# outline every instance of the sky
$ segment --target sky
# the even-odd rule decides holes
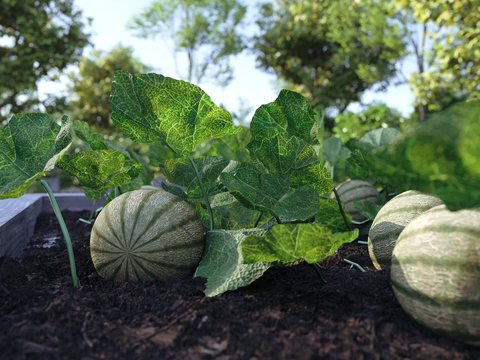
[[[139,14],[150,4],[152,0],[74,0],[77,9],[82,10],[85,19],[89,17],[93,18],[91,26],[87,26],[87,32],[92,33],[91,40],[96,50],[110,51],[114,46],[120,43],[124,46],[129,46],[133,48],[133,56],[141,60],[145,64],[155,69],[154,72],[174,78],[178,78],[170,50],[160,38],[150,39],[142,39],[133,36],[133,32],[127,29],[126,25],[133,16]],[[225,88],[218,87],[212,82],[203,82],[199,85],[211,98],[218,106],[221,102],[230,111],[236,111],[239,106],[239,98],[245,99],[245,103],[252,109],[247,119],[250,120],[255,110],[260,106],[274,101],[280,90],[275,84],[276,76],[255,67],[255,55],[244,52],[231,58],[231,64],[234,69],[234,80]],[[395,86],[391,85],[383,92],[366,91],[362,97],[362,103],[369,103],[375,101],[380,101],[397,110],[404,116],[408,116],[413,110],[413,94],[408,85]],[[64,89],[64,85],[43,81],[39,85],[39,93],[42,98],[45,93],[54,93]],[[404,61],[402,69],[405,75],[415,71],[414,61],[411,56]],[[247,16],[250,20],[255,11],[255,0],[247,0],[243,2],[250,6]],[[357,103],[352,103],[346,110],[356,113],[364,109]],[[178,55],[180,70],[185,69],[187,64],[185,54]],[[245,30],[250,34],[256,31],[256,25],[252,24]],[[87,56],[93,47],[85,47],[83,55]],[[72,65],[69,69],[74,71],[77,67]]]

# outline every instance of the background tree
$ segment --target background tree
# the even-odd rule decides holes
[[[242,37],[237,31],[243,24],[246,7],[240,4],[235,0],[156,0],[138,16],[134,16],[128,26],[129,29],[136,31],[135,36],[143,38],[153,38],[160,36],[162,40],[170,39],[174,46],[170,46],[175,64],[176,73],[179,78],[198,85],[207,78],[213,79],[217,85],[226,86],[232,79],[232,69],[229,62],[229,56],[239,54],[245,47]],[[183,52],[187,55],[188,67],[186,74],[178,69],[177,54]]]
[[[361,94],[377,85],[377,91],[384,90],[396,73],[395,63],[406,54],[406,42],[402,39],[398,26],[390,22],[384,8],[391,5],[385,0],[366,0],[362,1],[340,0],[327,0],[323,1],[309,0],[278,0],[273,3],[266,3],[261,6],[261,15],[257,20],[261,33],[253,38],[255,44],[252,49],[257,56],[258,66],[269,72],[273,73],[289,84],[289,88],[305,95],[314,108],[333,108],[342,114],[350,103],[360,101]],[[325,127],[331,130],[333,124],[330,118],[326,118]]]
[[[413,119],[403,117],[401,113],[395,109],[389,107],[382,103],[377,103],[370,106],[358,113],[347,112],[339,115],[334,119],[335,125],[333,128],[333,135],[341,139],[344,143],[351,139],[359,140],[369,131],[383,127],[383,128],[390,127],[398,129],[402,131],[407,127],[414,123]]]
[[[395,0],[396,12],[394,18],[399,20],[410,43],[417,63],[418,71],[410,76],[408,82],[414,93],[419,120],[423,121],[429,113],[440,111],[456,102],[480,96],[480,28],[478,24],[480,20],[480,0],[457,0],[453,1],[431,0],[427,1],[415,0]]]
[[[73,11],[73,0],[1,0],[0,23],[0,37],[11,42],[6,45],[0,45],[0,118],[5,122],[12,114],[33,111],[41,111],[41,105],[55,106],[55,98],[51,97],[46,101],[39,101],[37,91],[37,85],[39,80],[48,78],[55,81],[59,73],[69,65],[75,63],[81,58],[83,49],[89,42],[89,34],[84,33],[84,25],[81,21],[82,11]]]

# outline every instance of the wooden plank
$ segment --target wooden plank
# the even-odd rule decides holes
[[[47,193],[40,193],[38,194],[24,194],[21,198],[0,200],[0,256],[19,257],[31,238],[33,234],[37,218],[41,213],[54,213],[53,207]],[[92,210],[93,206],[93,201],[86,196],[80,188],[80,192],[65,192],[53,193],[61,212],[67,210],[73,211]],[[106,195],[95,202],[95,210],[105,206]],[[158,179],[160,182],[167,183],[164,177]],[[157,182],[152,182],[152,185],[159,186]],[[180,188],[182,186],[174,185]]]
[[[23,250],[30,240],[33,233],[37,217],[41,213],[43,203],[41,194],[26,194],[20,198],[0,200],[0,257],[4,256],[15,257],[20,256]]]
[[[37,218],[41,213],[54,213],[53,207],[47,194],[24,194],[21,198],[0,200],[0,256],[19,257],[31,238],[33,234]],[[80,193],[53,193],[61,212],[67,210],[73,211],[92,210],[93,205],[93,201],[85,196],[84,192]],[[95,209],[105,206],[105,196],[101,199],[96,201],[95,205]]]

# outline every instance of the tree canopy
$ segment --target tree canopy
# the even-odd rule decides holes
[[[428,113],[439,111],[456,102],[460,99],[478,98],[480,94],[480,28],[478,24],[480,20],[480,0],[457,0],[453,1],[431,0],[427,1],[417,0],[396,0],[395,4],[397,13],[394,17],[403,25],[405,33],[414,50],[414,54],[417,60],[418,72],[411,75],[408,81],[414,93],[420,120],[424,120]],[[416,36],[415,26],[422,29],[420,36]]]
[[[5,120],[9,118],[11,114],[39,110],[39,106],[55,100],[51,98],[45,101],[40,101],[36,92],[38,81],[45,78],[55,80],[58,74],[70,64],[77,62],[82,56],[83,48],[89,44],[89,35],[84,32],[85,25],[81,20],[82,12],[73,10],[73,0],[2,0],[0,15],[0,37],[8,42],[0,46],[0,119]]]
[[[244,23],[246,8],[235,0],[154,0],[141,14],[133,17],[127,27],[135,32],[135,35],[141,38],[154,38],[169,39],[173,42],[172,53],[175,64],[177,76],[181,79],[198,85],[207,78],[214,79],[216,85],[225,86],[233,79],[233,70],[230,65],[229,56],[239,54],[246,46],[242,37],[238,30]],[[187,72],[181,71],[178,66],[177,55],[182,52],[187,56]]]
[[[253,51],[257,56],[258,66],[278,76],[291,85],[290,89],[298,91],[307,97],[314,108],[336,108],[341,114],[350,103],[359,101],[363,92],[377,85],[376,90],[384,90],[396,73],[395,63],[406,54],[406,43],[402,38],[398,26],[390,21],[385,11],[388,1],[380,0],[351,1],[347,0],[328,0],[324,1],[308,0],[299,1],[278,0],[273,3],[266,3],[261,6],[261,15],[257,20],[261,33],[254,37]],[[327,127],[334,125],[326,123]]]

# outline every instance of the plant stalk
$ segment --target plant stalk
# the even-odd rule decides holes
[[[254,226],[255,229],[258,225],[260,221],[264,214],[265,213],[261,212]]]
[[[206,193],[197,168],[191,156],[187,154],[187,157],[191,163],[194,169],[201,188],[209,214],[210,218],[210,230],[214,230],[214,222],[213,215],[209,201],[208,197]]]
[[[350,232],[352,229],[346,218],[346,216],[341,205],[340,199],[338,194],[334,186],[333,192],[334,190],[335,197],[337,200],[339,207],[341,213],[343,218],[346,225]]]
[[[39,180],[47,192],[51,203],[57,218],[60,224],[61,229],[65,239],[70,263],[71,273],[74,287],[78,287],[78,280],[77,276],[72,244],[63,218],[60,210],[54,196],[52,191],[47,182],[43,180]]]

